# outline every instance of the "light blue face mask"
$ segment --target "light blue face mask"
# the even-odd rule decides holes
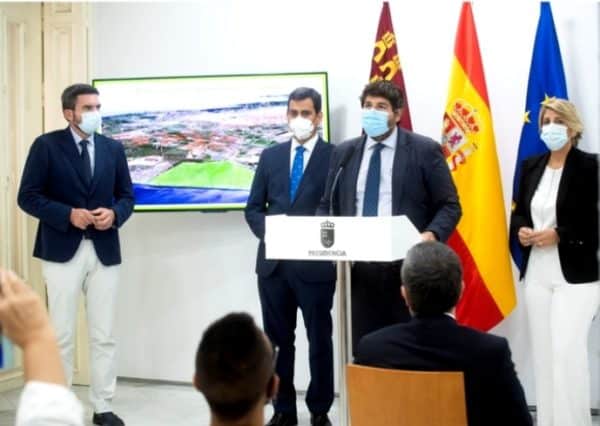
[[[373,109],[362,109],[362,127],[367,135],[372,138],[380,136],[386,133],[389,129],[388,123],[389,117],[388,113],[386,112]]]
[[[90,111],[82,114],[81,124],[79,122],[78,126],[82,131],[88,135],[93,134],[101,125],[101,116],[99,111]]]
[[[568,140],[567,126],[561,124],[553,123],[548,123],[550,124],[543,125],[540,137],[544,143],[545,143],[549,150],[554,151],[559,150],[564,147]]]

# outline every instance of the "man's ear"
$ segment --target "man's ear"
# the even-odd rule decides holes
[[[193,379],[193,384],[196,390],[201,391],[200,381],[197,375],[198,374],[194,374]]]
[[[323,117],[323,113],[321,110],[316,116],[316,124],[317,126],[321,124]]]
[[[74,111],[69,109],[63,109],[63,117],[66,118],[64,119],[70,123],[73,121],[74,117]]]
[[[267,385],[267,396],[268,400],[274,399],[276,396],[278,392],[279,388],[280,380],[277,374],[273,374]]]
[[[400,292],[401,290],[401,294],[405,301],[408,306],[408,295],[406,289],[404,285],[401,285]]]
[[[403,108],[400,108],[394,111],[394,119],[396,123],[400,123],[399,122],[401,119],[403,112]]]
[[[407,290],[406,291],[406,287],[403,285],[401,285],[401,289],[400,289],[403,299],[404,297],[405,302],[410,314],[413,315],[414,315],[414,313],[411,307],[412,304]]]

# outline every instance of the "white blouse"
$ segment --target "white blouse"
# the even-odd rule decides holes
[[[559,186],[561,179],[563,168],[555,169],[546,167],[537,188],[531,201],[531,213],[533,224],[533,229],[536,231],[555,228],[557,226],[556,215],[556,204]],[[542,247],[532,246],[531,252],[528,263],[526,278],[538,281],[552,282],[556,284],[566,283],[560,264],[557,245],[552,245]]]
[[[547,166],[531,201],[531,212],[534,228],[536,230],[552,228],[556,227],[556,203],[559,185],[562,174],[563,168],[553,169]]]

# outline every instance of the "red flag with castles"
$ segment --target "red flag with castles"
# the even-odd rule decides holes
[[[389,3],[384,1],[381,11],[372,60],[370,76],[370,82],[381,80],[387,80],[392,81],[395,85],[401,89],[404,95],[404,104],[402,116],[399,124],[403,129],[412,130],[407,94],[405,87],[402,70],[399,58],[395,34],[393,28],[390,11]]]

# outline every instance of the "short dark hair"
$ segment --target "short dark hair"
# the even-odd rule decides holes
[[[99,91],[94,87],[88,84],[81,83],[77,83],[70,86],[66,88],[63,92],[61,97],[62,105],[62,110],[74,110],[76,105],[78,95],[93,94],[99,95]]]
[[[315,89],[306,87],[300,87],[293,90],[290,94],[288,98],[288,110],[292,100],[298,101],[310,98],[311,99],[316,113],[321,112],[322,104],[322,100],[321,96]]]
[[[391,82],[386,80],[379,80],[368,84],[364,88],[360,98],[361,104],[363,107],[367,96],[386,98],[390,103],[394,111],[403,107],[404,103],[404,97],[401,89]]]
[[[273,352],[264,334],[256,325],[251,316],[245,313],[231,313],[211,324],[205,332],[199,344],[195,365],[199,388],[204,395],[214,415],[221,419],[230,421],[237,420],[248,414],[262,396],[266,393],[269,382],[274,375]]]
[[[408,295],[410,308],[416,316],[429,316],[442,314],[457,305],[461,293],[462,281],[462,269],[460,261],[455,252],[443,243],[431,241],[418,243],[409,250],[403,262],[401,273],[402,283]]]

